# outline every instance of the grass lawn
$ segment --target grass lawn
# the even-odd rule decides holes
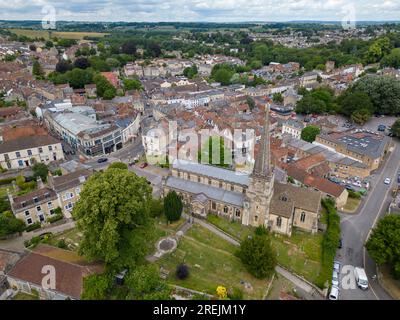
[[[276,274],[274,280],[274,281],[270,290],[267,297],[268,300],[279,300],[281,291],[282,292],[287,293],[287,294],[294,295],[294,291],[292,290],[296,287],[290,281],[283,277],[278,274]]]
[[[214,295],[217,286],[222,285],[228,288],[238,287],[243,290],[246,299],[262,299],[266,291],[269,281],[256,279],[247,272],[239,259],[233,254],[237,248],[199,225],[194,225],[181,240],[176,251],[160,259],[157,264],[170,272],[167,280],[169,283]],[[175,270],[178,264],[183,262],[188,265],[190,272],[189,277],[184,280],[180,280],[175,277]],[[253,289],[246,290],[242,283],[250,283]]]
[[[347,202],[345,206],[343,207],[343,211],[348,213],[352,213],[356,212],[356,211],[360,205],[361,201],[361,199],[349,198],[351,197],[349,197]]]
[[[175,222],[171,223],[167,223],[166,219],[163,215],[162,217],[159,217],[155,218],[155,226],[160,236],[160,238],[168,235],[172,235],[176,233],[179,229],[185,222],[186,220],[183,218]]]
[[[29,294],[21,292],[17,293],[13,298],[13,300],[38,300],[40,299],[36,296]]]
[[[296,230],[293,230],[291,238],[282,235],[274,234],[272,238],[272,243],[277,252],[277,259],[279,264],[291,271],[302,276],[309,281],[316,284],[320,281],[319,276],[322,269],[322,245],[323,235],[319,233],[314,235]]]
[[[219,216],[209,214],[207,218],[208,222],[216,226],[220,229],[224,231],[228,234],[239,240],[244,240],[250,235],[253,233],[254,228],[250,227],[244,226],[238,222],[231,221],[227,219],[219,217]]]
[[[313,283],[317,284],[324,281],[318,278],[322,269],[321,261],[322,259],[322,246],[323,234],[319,233],[315,235],[294,229],[291,237],[275,234],[272,238],[272,243],[277,252],[277,259],[279,264],[291,271],[301,276]],[[209,215],[207,219],[211,223],[232,236],[240,240],[245,240],[249,234],[250,236],[255,228],[244,226],[237,222],[232,222],[226,219],[213,215]],[[326,213],[321,216],[326,218]]]

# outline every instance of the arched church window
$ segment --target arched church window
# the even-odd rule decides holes
[[[303,212],[302,211],[301,216],[300,218],[301,222],[305,222],[306,214],[307,213]]]
[[[282,225],[282,218],[280,217],[278,217],[276,223],[277,223],[277,227],[279,227],[279,229]]]
[[[228,213],[228,209],[229,210],[227,206],[224,206],[224,213]]]
[[[238,209],[236,209],[236,217],[240,218],[241,215],[241,211]]]

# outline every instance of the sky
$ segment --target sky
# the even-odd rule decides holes
[[[166,21],[193,22],[197,21],[214,22],[275,21],[311,20],[332,21],[341,21],[345,20],[358,21],[369,21],[400,20],[400,0],[0,0],[0,20],[42,20],[50,11],[48,6],[54,7],[56,20],[73,21],[110,21],[153,22]]]

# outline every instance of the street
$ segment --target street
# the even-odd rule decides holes
[[[338,250],[336,259],[343,265],[348,265],[365,268],[369,279],[370,286],[369,290],[353,289],[341,290],[340,294],[342,300],[374,300],[378,299],[387,300],[391,298],[379,284],[377,280],[371,280],[376,273],[375,263],[370,259],[364,248],[364,244],[369,236],[370,231],[375,225],[379,218],[385,214],[392,199],[392,191],[397,184],[397,173],[399,168],[400,150],[400,142],[395,140],[395,149],[385,162],[382,168],[372,176],[372,189],[369,194],[367,199],[362,204],[357,214],[353,215],[349,215],[341,214],[341,230],[343,242],[343,248]],[[384,184],[385,178],[390,178],[392,182],[390,186]]]

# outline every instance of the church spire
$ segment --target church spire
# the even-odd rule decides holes
[[[270,172],[270,146],[269,123],[269,104],[265,104],[265,115],[263,132],[261,138],[259,151],[255,160],[255,164],[253,172],[254,175],[267,177]]]

